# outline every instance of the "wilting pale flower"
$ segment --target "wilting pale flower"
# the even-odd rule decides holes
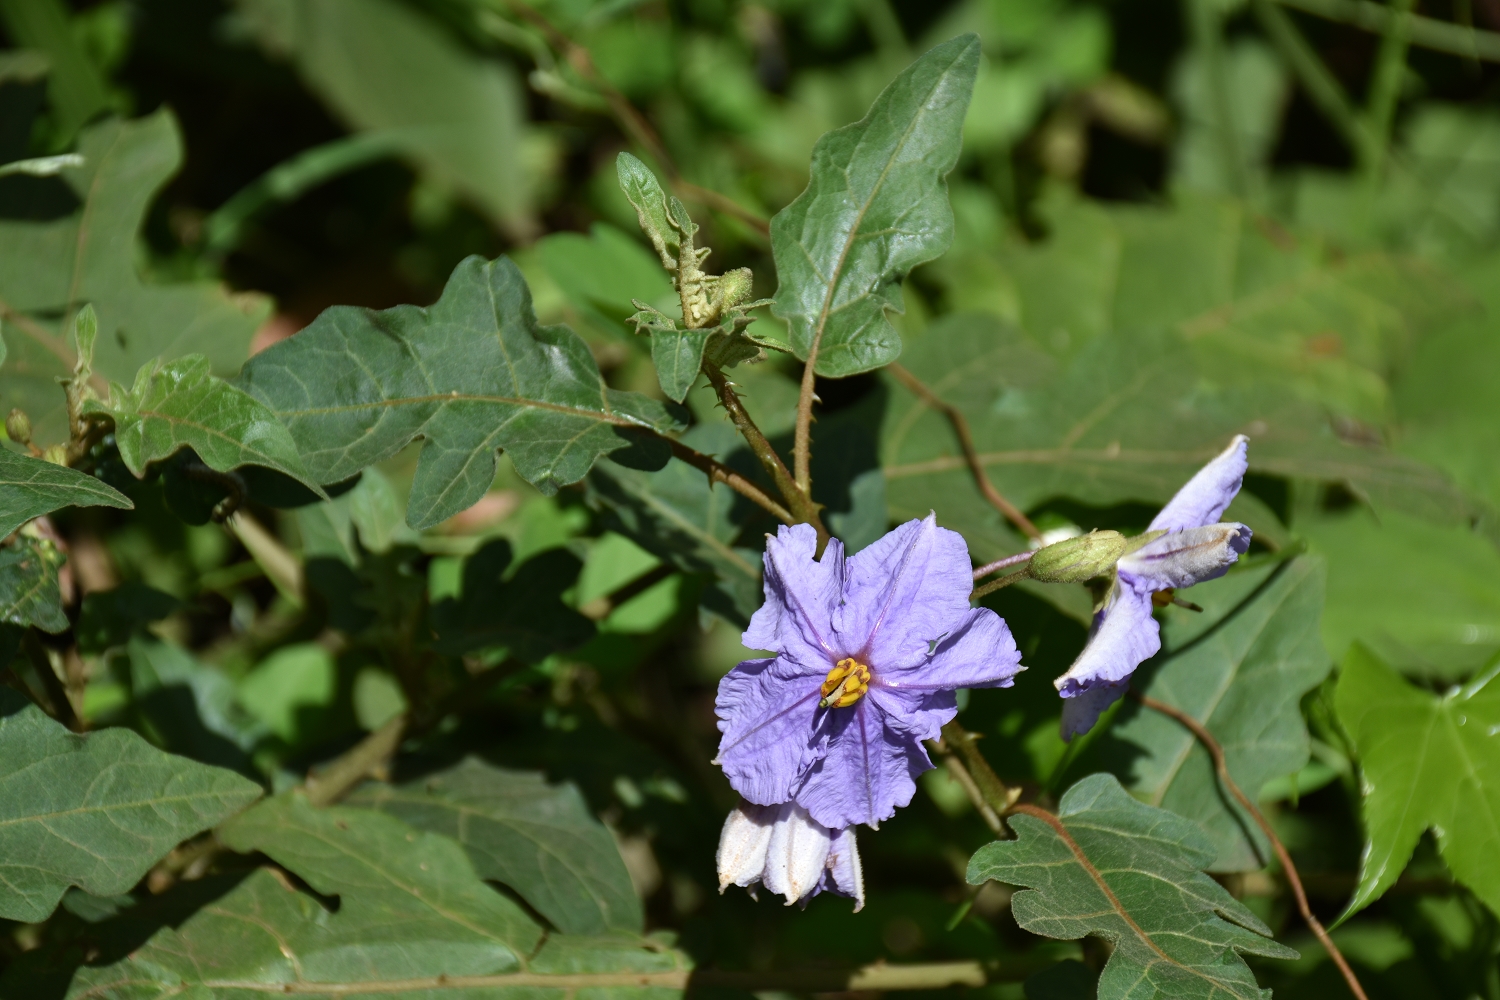
[[[775,658],[743,661],[720,682],[716,705],[722,737],[718,759],[733,787],[750,803],[770,806],[794,800],[819,824],[836,831],[862,823],[874,826],[911,801],[917,775],[932,766],[922,743],[956,715],[956,688],[1010,685],[1020,669],[1018,651],[1004,622],[993,611],[968,606],[973,574],[966,544],[959,534],[937,527],[931,515],[902,525],[846,561],[840,542],[832,540],[821,560],[815,560],[816,534],[807,524],[784,527],[768,543],[765,559],[765,601],[742,638],[747,647],[775,651]]]
[[[747,887],[754,896],[756,883],[786,898],[787,904],[805,901],[825,890],[856,899],[855,913],[865,905],[862,871],[852,827],[835,832],[813,820],[804,809],[792,801],[767,807],[743,802],[728,816],[722,831],[717,857],[721,893],[731,884]]]
[[[1089,641],[1071,668],[1054,682],[1065,703],[1062,719],[1062,737],[1068,740],[1091,729],[1101,713],[1122,696],[1135,669],[1160,649],[1159,626],[1152,616],[1152,594],[1220,577],[1248,548],[1252,531],[1239,523],[1216,523],[1239,490],[1247,467],[1247,438],[1241,435],[1183,486],[1149,525],[1146,543],[1119,559],[1112,585],[1100,609],[1095,613]]]

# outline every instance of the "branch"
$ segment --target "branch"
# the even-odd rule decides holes
[[[337,801],[383,765],[398,749],[404,737],[408,721],[408,714],[403,712],[389,721],[315,775],[310,775],[305,784],[307,799],[313,806],[325,806]]]
[[[1485,31],[1428,17],[1408,14],[1406,18],[1406,36],[1411,45],[1463,57],[1500,63],[1500,33]],[[1392,20],[1401,16],[1389,7],[1366,0],[1273,0],[1279,4],[1322,18],[1350,25],[1370,32],[1384,34]]]
[[[1003,558],[975,569],[972,576],[976,581],[992,572],[1029,561],[1035,553],[1028,551]]]
[[[970,595],[970,600],[977,600],[1028,577],[1028,567],[1021,570],[1007,575],[975,588]]]
[[[815,369],[821,334],[821,330],[811,344],[801,380],[795,427],[793,455],[796,487],[808,495],[811,491],[810,469],[812,408],[815,401],[820,402],[814,392],[816,381]]]
[[[1004,835],[998,820],[1014,808],[1021,794],[1020,788],[1007,786],[995,773],[976,745],[978,735],[970,732],[955,720],[942,726],[942,739],[935,745],[939,752],[948,755],[950,765],[957,764],[956,777],[960,771],[969,779],[957,778],[993,829]],[[995,820],[992,824],[986,810],[994,814]]]
[[[569,65],[604,97],[613,115],[625,133],[667,173],[671,185],[679,195],[739,219],[763,235],[769,235],[770,227],[768,221],[724,195],[684,180],[675,162],[646,118],[597,68],[588,49],[567,36],[531,5],[520,0],[507,0],[511,9],[543,34],[549,45],[565,58]]]
[[[939,398],[919,379],[897,362],[886,366],[892,375],[927,405],[943,414],[950,423],[957,437],[966,463],[977,486],[988,502],[1028,537],[1035,540],[1041,540],[1041,532],[1024,514],[1001,494],[990,481],[977,454],[967,420],[959,410]],[[808,360],[808,371],[811,371],[812,361]],[[804,375],[804,391],[808,378]],[[799,404],[799,431],[801,413]]]
[[[1286,0],[1252,0],[1253,9],[1263,28],[1292,69],[1303,89],[1316,107],[1338,130],[1362,163],[1369,154],[1369,142],[1364,126],[1338,79],[1331,73],[1286,13],[1275,4]]]
[[[807,523],[814,527],[818,536],[817,552],[822,552],[830,536],[820,517],[819,508],[794,480],[781,458],[749,415],[731,384],[720,369],[711,363],[704,363],[703,369],[725,410],[781,493],[798,523]]]
[[[937,741],[928,741],[929,749],[943,756],[947,767],[952,777],[957,781],[988,826],[997,837],[1008,838],[1009,834],[999,815],[986,799],[974,778],[945,741],[941,739]]]
[[[1211,756],[1220,781],[1255,821],[1271,844],[1287,878],[1301,915],[1339,969],[1354,996],[1362,1000],[1368,999],[1354,973],[1321,923],[1311,911],[1299,874],[1287,850],[1264,815],[1229,775],[1223,749],[1216,739],[1200,722],[1178,708],[1133,691],[1131,695],[1144,706],[1173,718],[1191,731]]]
[[[585,617],[597,622],[606,619],[614,610],[677,572],[677,566],[663,562],[630,580],[606,594],[591,599],[578,607],[578,612]]]
[[[674,439],[664,439],[669,442],[674,456],[706,473],[711,482],[722,482],[775,516],[785,524],[797,523],[797,519],[785,508],[765,494],[761,489],[732,469],[709,456],[693,449]]]

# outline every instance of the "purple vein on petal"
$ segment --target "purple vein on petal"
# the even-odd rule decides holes
[[[801,599],[800,593],[788,583],[789,578],[780,565],[779,560],[779,554],[773,554],[768,545],[767,554],[776,565],[777,574],[781,577],[786,591],[797,608],[803,619],[817,638],[819,646],[831,657],[837,656],[822,635],[816,624],[815,620],[809,615]]]
[[[765,719],[732,743],[726,746],[722,746],[713,764],[720,761],[724,755],[754,735],[761,729],[765,728],[781,718],[803,706],[808,701],[821,696],[818,688],[811,693]]]
[[[908,566],[913,552],[928,522],[924,519],[920,524],[911,543],[903,555],[902,561],[888,588],[884,605],[861,649],[859,656],[860,662],[866,662],[875,639],[887,616]]]

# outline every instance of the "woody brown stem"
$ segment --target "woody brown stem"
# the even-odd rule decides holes
[[[1220,781],[1258,825],[1270,843],[1281,865],[1302,917],[1339,969],[1353,995],[1361,1000],[1368,1000],[1361,984],[1322,924],[1312,912],[1298,872],[1286,848],[1263,813],[1230,776],[1222,747],[1213,735],[1196,719],[1176,707],[1132,691],[1131,695],[1144,706],[1174,719],[1188,729],[1210,754]]]
[[[710,456],[697,451],[673,439],[667,439],[675,457],[703,471],[712,482],[721,482],[769,512],[786,524],[797,523],[797,519],[784,507],[768,496],[756,485]]]
[[[756,425],[723,372],[715,365],[705,362],[703,369],[725,410],[786,501],[796,523],[809,523],[818,534],[817,552],[821,553],[829,540],[830,536],[820,517],[818,506],[798,486],[779,455]]]
[[[1042,534],[1023,512],[1002,495],[989,479],[978,456],[967,421],[961,411],[942,400],[919,379],[897,362],[886,366],[892,375],[927,405],[943,414],[954,430],[966,463],[978,488],[987,501],[1020,530],[1031,539],[1040,540]]]

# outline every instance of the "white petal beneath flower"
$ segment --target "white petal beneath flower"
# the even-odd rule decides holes
[[[772,830],[768,846],[762,882],[767,889],[785,897],[789,906],[809,895],[817,888],[829,856],[833,838],[829,830],[812,819],[807,811],[794,803],[786,803]]]
[[[719,882],[721,894],[729,885],[748,886],[762,879],[774,823],[783,806],[758,806],[742,800],[737,808],[729,814],[722,829],[717,855]]]
[[[1219,523],[1170,533],[1148,543],[1138,550],[1121,558],[1117,565],[1119,573],[1152,590],[1186,587],[1221,576],[1248,548],[1252,533],[1247,526],[1236,523]]]

